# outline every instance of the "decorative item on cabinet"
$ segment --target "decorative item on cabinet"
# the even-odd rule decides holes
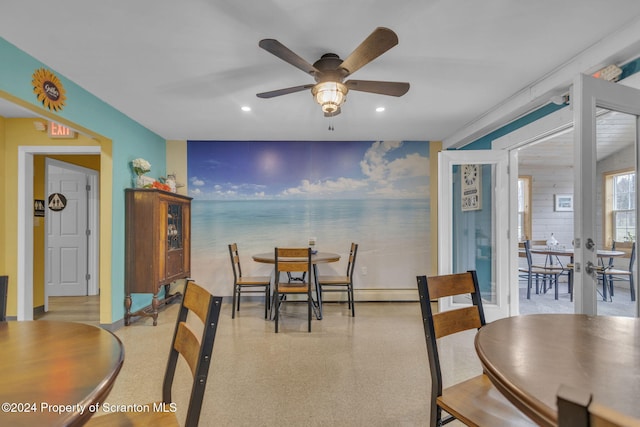
[[[151,188],[152,189],[125,189],[125,307],[125,325],[129,325],[132,317],[153,317],[153,324],[157,326],[158,309],[162,303],[167,304],[181,293],[170,294],[170,285],[177,280],[188,278],[190,274],[190,252],[191,198],[173,193]],[[131,313],[132,293],[153,293],[152,305]],[[158,295],[164,285],[165,297],[159,301]]]

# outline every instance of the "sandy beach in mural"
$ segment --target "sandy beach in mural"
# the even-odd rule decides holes
[[[244,275],[270,275],[273,265],[256,263],[250,258],[253,254],[273,251],[275,246],[307,246],[309,237],[317,237],[317,250],[340,253],[340,262],[319,265],[321,274],[344,273],[351,241],[360,244],[353,284],[360,289],[415,289],[415,276],[430,271],[430,216],[428,143],[398,141],[358,142],[262,141],[189,141],[188,146],[189,193],[194,199],[192,205],[192,277],[219,295],[231,295],[233,279],[227,244],[238,243]]]
[[[333,271],[343,275],[351,241],[359,243],[357,266],[354,276],[355,288],[412,288],[415,284],[415,276],[429,271],[428,229],[429,207],[426,200],[395,200],[391,203],[379,200],[316,200],[312,201],[259,201],[194,201],[192,209],[193,234],[192,239],[192,277],[212,288],[215,293],[229,295],[233,280],[227,244],[238,242],[244,274],[270,275],[273,266],[254,262],[251,258],[252,254],[273,251],[275,246],[306,246],[309,236],[317,237],[317,250],[341,253],[342,259],[337,263],[320,265],[320,274],[329,274]]]

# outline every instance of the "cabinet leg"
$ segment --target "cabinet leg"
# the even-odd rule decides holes
[[[153,326],[157,326],[158,311],[159,303],[157,295],[157,293],[156,292],[153,296],[152,303],[152,308]]]
[[[130,311],[132,304],[132,300],[130,294],[125,295],[125,303],[124,301],[126,311],[124,319],[124,322],[125,326],[129,326],[130,322],[131,313]]]

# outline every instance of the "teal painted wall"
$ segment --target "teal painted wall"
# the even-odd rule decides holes
[[[124,189],[132,186],[131,160],[138,157],[146,158],[152,165],[151,177],[166,176],[166,141],[158,135],[150,131],[54,70],[52,70],[62,82],[66,92],[66,102],[63,110],[57,113],[61,117],[71,121],[82,127],[89,129],[112,140],[113,172],[113,189],[112,236],[100,236],[112,240],[111,268],[112,274],[112,321],[116,322],[124,317]],[[39,108],[43,108],[32,92],[31,77],[36,69],[47,66],[19,49],[0,37],[0,89]],[[150,304],[150,295],[134,299],[134,310]]]

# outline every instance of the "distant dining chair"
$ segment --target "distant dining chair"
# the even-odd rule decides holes
[[[351,311],[352,317],[355,317],[353,282],[353,276],[358,248],[358,244],[354,243],[351,243],[348,262],[345,276],[323,275],[319,275],[318,280],[321,294],[328,292],[347,292],[348,307]]]
[[[179,355],[186,361],[190,369],[193,381],[184,426],[189,427],[197,427],[204,396],[220,312],[222,298],[213,296],[206,290],[192,281],[187,281],[183,299],[178,315],[162,388],[162,401],[165,405],[166,411],[156,410],[132,412],[112,412],[106,415],[92,417],[86,425],[91,426],[109,427],[116,426],[149,426],[153,425],[164,426],[178,426],[183,424],[178,422],[175,412],[171,412],[172,394],[172,387]],[[191,312],[200,319],[201,325],[191,323],[191,315],[188,324],[186,319]],[[194,329],[202,330],[201,336],[196,335]],[[149,403],[150,408],[159,407]],[[196,326],[193,330],[191,325]]]
[[[242,293],[263,293],[265,300],[265,318],[267,318],[270,304],[270,289],[271,280],[269,276],[243,276],[241,266],[237,243],[228,244],[231,262],[233,270],[234,281],[233,286],[232,315],[232,319],[235,318],[236,310],[240,311],[240,298]]]
[[[621,413],[614,409],[593,400],[591,393],[587,390],[561,385],[557,393],[558,423],[558,427],[640,427],[640,419]]]
[[[284,303],[288,296],[299,295],[306,296],[306,301],[308,308],[308,332],[311,332],[311,322],[312,318],[313,304],[311,284],[309,280],[303,281],[281,281],[281,274],[298,273],[302,273],[305,277],[312,278],[311,248],[281,248],[275,247],[275,281],[274,298],[275,320],[275,332],[279,333],[280,306]]]
[[[609,300],[612,300],[614,293],[614,282],[619,281],[629,281],[630,297],[631,301],[636,301],[634,278],[634,274],[633,272],[636,254],[636,242],[617,242],[613,241],[611,249],[613,251],[621,251],[626,254],[622,257],[617,257],[620,258],[628,259],[628,267],[625,269],[619,269],[615,268],[613,256],[610,258],[607,266],[602,273],[601,278],[603,282],[603,299],[607,301],[607,292],[609,295]]]
[[[535,290],[536,294],[540,294],[540,281],[542,281],[543,290],[546,291],[548,282],[551,287],[555,286],[555,299],[557,300],[559,296],[559,290],[558,285],[560,276],[564,271],[564,267],[538,265],[534,264],[531,251],[531,246],[530,241],[524,241],[523,243],[526,262],[526,266],[519,268],[520,277],[526,278],[527,282],[527,299],[530,299],[534,279],[535,281]]]
[[[429,277],[418,276],[417,281],[432,382],[431,395],[430,426],[434,427],[443,425],[455,419],[469,426],[485,426],[500,427],[533,426],[536,425],[507,400],[492,384],[489,378],[483,374],[443,389],[443,382],[437,342],[441,338],[463,331],[477,329],[485,325],[485,320],[477,278],[475,270],[470,272]],[[455,295],[470,295],[473,305],[440,313],[433,313],[430,301]],[[451,415],[443,418],[443,411]]]
[[[0,276],[0,321],[2,322],[6,321],[6,307],[7,303],[8,281],[8,276]]]

